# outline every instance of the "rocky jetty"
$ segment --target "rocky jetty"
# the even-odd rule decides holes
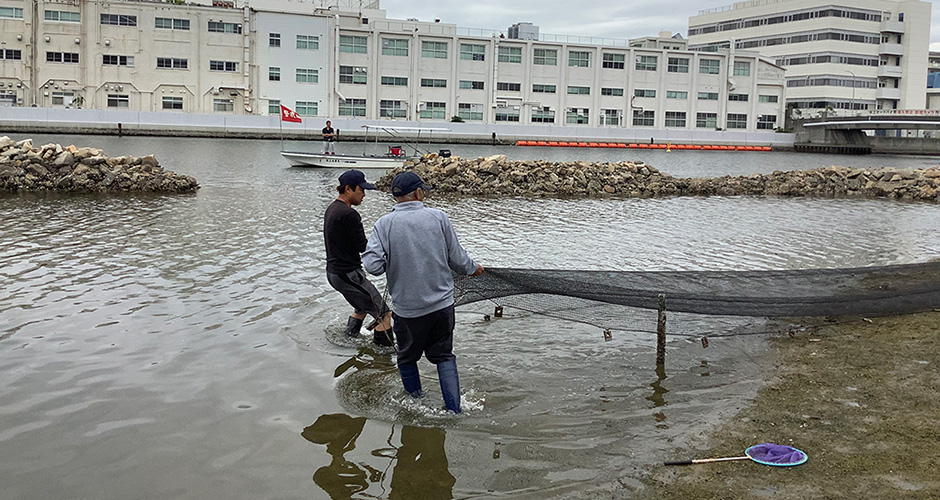
[[[193,192],[200,187],[194,178],[163,169],[153,156],[135,157],[129,156],[107,157],[99,149],[51,144],[34,147],[30,139],[15,142],[8,137],[0,137],[0,192],[47,191],[56,191],[80,193],[137,191],[175,193]]]
[[[504,154],[485,158],[465,159],[454,157],[443,158],[433,154],[392,170],[379,180],[379,188],[387,189],[394,175],[403,170],[413,170],[438,193],[477,196],[594,197],[614,196],[635,197],[764,195],[874,198],[881,197],[939,202],[940,169],[859,169],[834,166],[807,170],[783,171],[739,177],[695,178],[674,177],[642,162],[594,163],[584,162],[553,162],[536,160],[508,161]]]

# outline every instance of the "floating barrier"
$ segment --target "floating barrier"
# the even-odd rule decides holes
[[[620,148],[643,149],[663,149],[668,151],[677,150],[698,150],[721,151],[772,151],[772,146],[722,145],[700,144],[645,143],[624,143],[602,142],[554,141],[517,140],[516,146],[525,146],[566,147],[601,148]]]

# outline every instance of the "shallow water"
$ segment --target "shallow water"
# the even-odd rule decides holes
[[[341,337],[348,306],[325,282],[321,221],[337,172],[287,168],[276,141],[36,136],[34,141],[97,146],[111,155],[154,153],[166,168],[195,176],[203,187],[197,194],[96,196],[29,195],[0,197],[0,406],[0,498],[434,498],[603,496],[604,492],[634,487],[646,469],[701,441],[704,432],[753,397],[768,363],[762,334],[722,337],[703,349],[699,337],[708,332],[751,334],[775,328],[760,320],[671,315],[666,373],[655,372],[654,312],[634,310],[627,319],[639,332],[617,332],[605,342],[600,328],[509,310],[504,318],[483,319],[493,308],[483,303],[459,309],[456,343],[466,415],[445,415],[432,364],[420,364],[428,395],[419,401],[403,396],[391,354]],[[925,261],[940,254],[939,206],[888,201],[761,198],[675,198],[655,200],[432,199],[428,203],[449,213],[465,247],[484,266],[550,268],[700,270],[842,267]],[[733,175],[826,165],[930,166],[932,158],[852,157],[773,153],[617,151],[609,160],[641,159],[674,175]],[[512,158],[601,159],[610,152],[448,146],[463,157],[504,153]],[[393,204],[385,195],[370,192],[360,210],[367,228]]]

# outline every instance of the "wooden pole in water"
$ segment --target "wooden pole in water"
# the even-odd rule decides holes
[[[665,294],[658,294],[658,312],[657,335],[657,349],[656,360],[657,366],[664,366],[665,360],[666,334],[666,298]]]

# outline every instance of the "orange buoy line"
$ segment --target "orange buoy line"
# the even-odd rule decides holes
[[[602,148],[625,148],[648,149],[663,149],[668,151],[675,150],[704,150],[737,151],[772,151],[771,146],[720,145],[698,144],[645,143],[624,143],[602,142],[560,141],[517,140],[516,145],[521,146],[571,147]]]

